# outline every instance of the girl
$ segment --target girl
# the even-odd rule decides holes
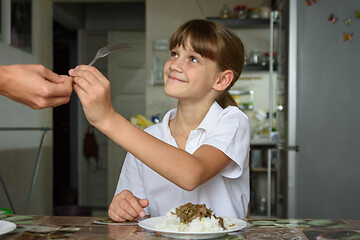
[[[244,52],[242,43],[238,37],[221,25],[205,20],[192,20],[182,25],[171,37],[170,44],[171,55],[164,67],[164,93],[178,100],[177,108],[169,111],[164,117],[161,123],[154,125],[143,131],[115,112],[111,104],[109,81],[95,68],[88,66],[80,66],[68,72],[74,77],[74,88],[82,103],[84,111],[89,122],[129,152],[126,157],[120,177],[116,192],[108,211],[109,217],[116,221],[132,220],[143,217],[148,213],[152,217],[164,215],[171,209],[189,202],[200,204],[204,203],[219,216],[245,218],[249,200],[249,176],[248,159],[250,136],[250,129],[248,118],[235,106],[227,106],[230,104],[236,105],[227,91],[239,77],[244,63]]]

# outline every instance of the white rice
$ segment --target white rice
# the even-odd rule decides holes
[[[170,212],[175,212],[175,208],[174,210],[169,211],[164,219],[164,221],[157,225],[156,228],[160,230],[166,231],[187,232],[215,232],[224,231],[224,230],[221,226],[218,219],[217,220],[214,216],[208,217],[203,217],[200,221],[200,218],[198,217],[192,220],[190,223],[186,224],[180,222],[180,218],[175,215],[177,214],[173,214]],[[230,219],[224,218],[224,222],[225,230],[230,229],[229,225],[230,225],[234,224],[228,220]]]

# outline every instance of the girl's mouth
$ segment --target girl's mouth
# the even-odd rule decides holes
[[[168,78],[170,80],[180,82],[187,82],[183,80],[174,76],[169,75]]]

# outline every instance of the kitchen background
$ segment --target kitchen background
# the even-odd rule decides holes
[[[164,42],[181,23],[194,18],[209,18],[220,21],[221,14],[226,15],[226,5],[232,13],[235,6],[244,5],[254,13],[242,19],[227,19],[222,22],[228,25],[243,39],[247,57],[247,67],[233,90],[239,104],[250,117],[253,132],[251,165],[252,169],[250,216],[262,216],[314,218],[358,218],[360,209],[356,206],[360,199],[360,192],[356,190],[360,180],[358,172],[360,159],[356,150],[360,135],[358,120],[360,116],[358,92],[360,88],[358,61],[360,41],[358,37],[360,22],[355,11],[360,11],[360,3],[355,0],[349,0],[342,4],[335,0],[322,1],[306,0],[277,1],[249,0],[152,0],[140,1],[32,0],[32,48],[30,53],[11,45],[10,30],[12,0],[2,0],[1,5],[1,19],[0,64],[41,63],[59,73],[65,74],[69,68],[90,62],[99,47],[116,42],[128,42],[133,48],[113,54],[95,64],[110,80],[112,88],[112,99],[115,109],[128,118],[140,114],[150,119],[154,116],[161,118],[166,111],[175,106],[175,102],[164,95],[156,70],[169,52],[163,49]],[[93,215],[104,215],[113,195],[124,157],[126,152],[88,125],[75,94],[69,104],[53,109],[35,111],[0,96],[0,128],[37,127],[51,127],[45,137],[33,194],[29,203],[28,197],[39,146],[43,131],[0,131],[0,173],[17,213],[25,213],[27,204],[29,214],[57,214],[68,210],[62,206],[76,205],[79,211],[91,210]],[[4,187],[0,187],[0,208],[11,208]],[[269,7],[279,11],[272,32],[268,12]],[[266,52],[270,53],[272,38],[274,50],[274,69],[269,68]]]

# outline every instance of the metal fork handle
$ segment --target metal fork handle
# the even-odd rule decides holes
[[[102,57],[104,56],[98,52],[101,50],[99,50],[96,55],[93,59],[90,64],[87,65],[92,66],[96,61]]]
[[[87,65],[91,66],[99,59],[96,57],[91,61],[92,62]]]

